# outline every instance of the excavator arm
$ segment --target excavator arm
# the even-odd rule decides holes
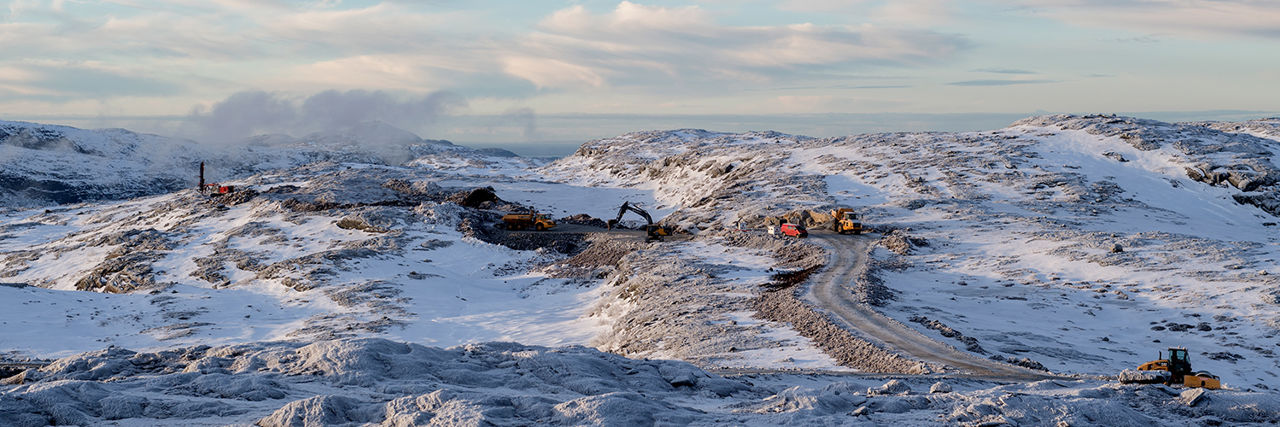
[[[620,207],[616,218],[607,222],[608,229],[611,229],[619,223],[627,211],[633,212],[641,216],[646,219],[648,225],[652,225],[653,221],[652,218],[648,212],[625,201]]]
[[[659,225],[655,225],[651,216],[648,212],[625,201],[619,208],[616,218],[607,222],[608,229],[611,229],[619,223],[624,215],[629,211],[633,212],[643,217],[648,222],[645,227],[646,235],[646,242],[655,241],[662,241],[664,236],[670,236],[671,230]]]

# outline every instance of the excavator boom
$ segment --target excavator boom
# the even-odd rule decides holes
[[[629,211],[639,215],[647,221],[645,228],[646,232],[646,241],[661,241],[663,237],[670,235],[670,230],[663,226],[654,224],[652,217],[648,212],[628,202],[624,202],[619,208],[616,218],[612,219],[607,222],[607,226],[610,230],[619,223],[624,215]]]
[[[641,216],[646,219],[648,226],[653,224],[652,218],[648,212],[633,205],[628,202],[624,202],[619,208],[618,212],[615,219],[608,221],[607,225],[610,229],[614,226],[619,223],[627,211],[633,212]]]

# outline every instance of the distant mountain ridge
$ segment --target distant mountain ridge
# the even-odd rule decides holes
[[[448,141],[423,139],[412,133],[381,122],[366,122],[347,128],[313,133],[300,138],[281,134],[256,136],[234,145],[209,145],[190,140],[134,132],[123,129],[88,130],[65,126],[13,121],[0,121],[0,206],[30,206],[77,203],[85,201],[123,199],[175,191],[196,185],[198,163],[206,162],[210,181],[232,179],[258,172],[326,161],[398,165],[425,156],[440,154],[465,157],[508,156],[510,152],[483,152],[455,145]]]

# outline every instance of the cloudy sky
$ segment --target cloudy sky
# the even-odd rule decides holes
[[[9,1],[0,10],[0,119],[62,123],[90,127],[120,126],[169,134],[294,132],[371,119],[383,120],[432,138],[482,142],[577,141],[648,128],[703,127],[719,130],[773,129],[822,137],[859,131],[999,127],[1014,118],[1044,112],[1128,112],[1175,118],[1269,115],[1280,111],[1280,2],[1269,0],[708,0],[702,1],[222,0]]]

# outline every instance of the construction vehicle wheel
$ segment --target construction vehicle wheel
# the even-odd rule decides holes
[[[535,230],[538,231],[544,231],[545,229],[544,225],[539,223],[535,225]]]
[[[1218,377],[1206,371],[1199,371],[1192,374],[1193,376],[1209,378],[1215,379],[1219,379]]]

